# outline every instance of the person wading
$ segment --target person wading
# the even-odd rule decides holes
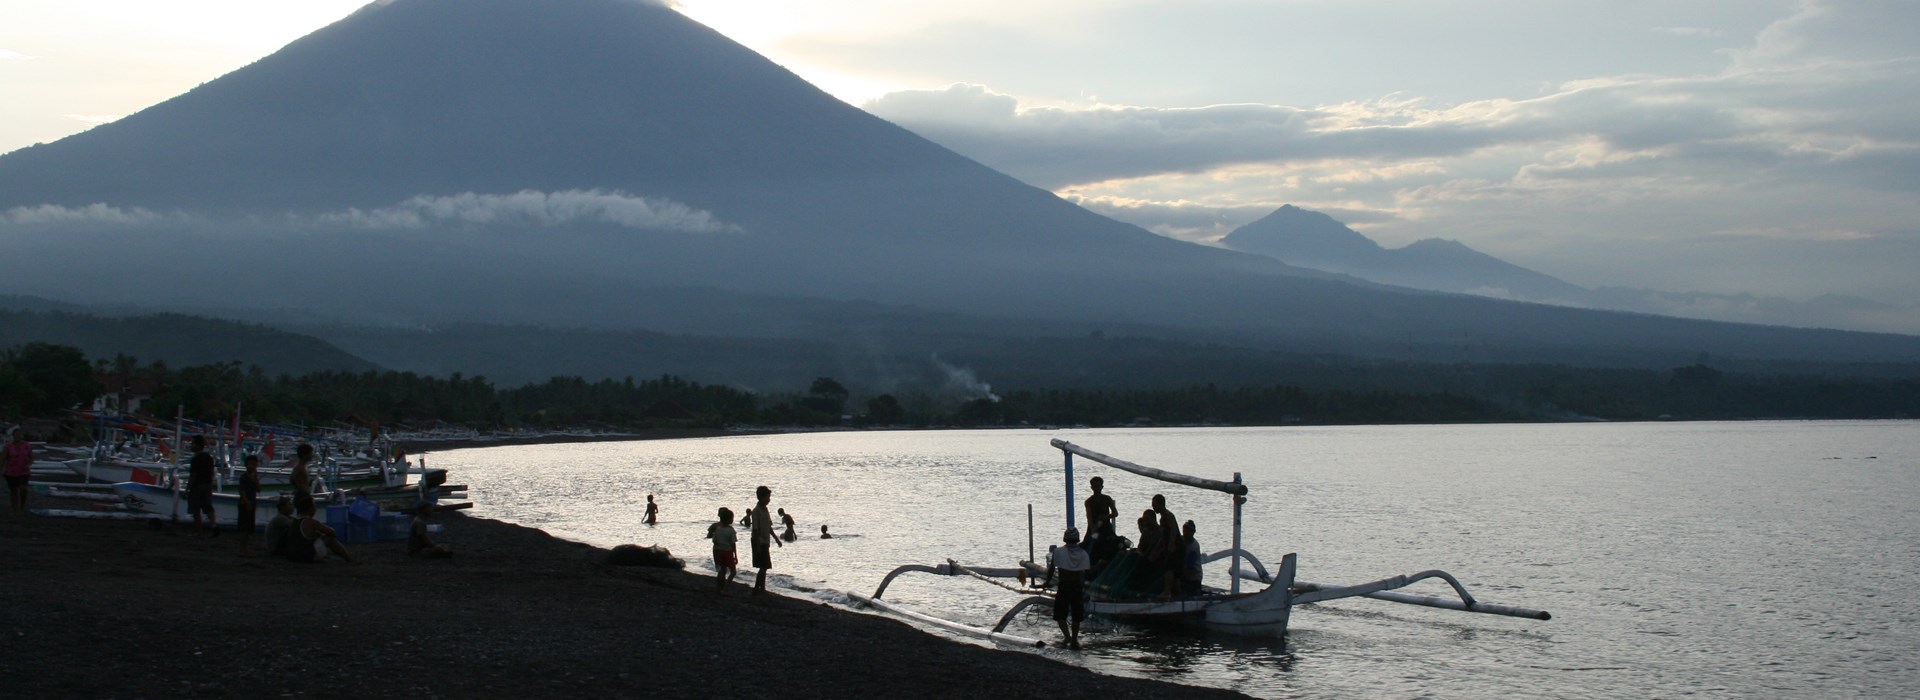
[[[751,512],[752,526],[750,539],[753,559],[752,564],[758,571],[755,585],[752,595],[759,595],[765,592],[765,581],[768,571],[771,567],[771,546],[785,546],[774,535],[772,518],[768,510],[771,494],[771,489],[763,485],[756,488],[757,504]]]

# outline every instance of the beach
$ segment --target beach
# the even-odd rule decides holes
[[[538,530],[452,512],[438,517],[456,556],[441,561],[409,558],[401,542],[349,545],[360,563],[297,564],[265,556],[241,557],[236,532],[209,537],[184,525],[0,515],[0,575],[9,599],[0,609],[0,632],[8,641],[0,655],[0,684],[11,697],[361,697],[403,694],[420,697],[550,696],[577,691],[596,697],[844,697],[856,694],[999,697],[1241,697],[1230,692],[1101,675],[1048,658],[1057,654],[991,649],[928,634],[894,620],[780,596],[748,596],[745,584],[718,596],[712,578],[678,570],[605,565],[606,550],[549,536]],[[33,507],[71,507],[36,494]],[[697,563],[707,552],[674,552]]]

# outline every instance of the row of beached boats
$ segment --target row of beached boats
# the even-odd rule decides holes
[[[272,460],[273,454],[292,455],[300,441],[318,445],[315,460],[309,467],[309,489],[317,502],[370,504],[382,510],[398,511],[418,501],[465,497],[464,486],[448,485],[445,470],[426,468],[423,458],[414,463],[389,440],[369,440],[363,436],[347,435],[355,443],[370,445],[365,449],[349,449],[334,436],[310,435],[271,426],[208,430],[205,426],[179,425],[172,429],[115,417],[87,416],[96,428],[96,442],[90,447],[37,446],[34,470],[36,488],[52,495],[95,502],[94,510],[52,512],[48,514],[89,517],[189,519],[184,483],[190,455],[181,454],[181,439],[194,435],[209,436],[217,468],[212,503],[215,523],[228,526],[239,521],[240,496],[235,489],[242,471],[242,456],[262,456],[264,464],[259,467],[261,512],[271,513],[272,502],[292,490],[292,459]],[[79,477],[77,483],[49,480],[55,476]],[[256,517],[257,525],[268,518]]]

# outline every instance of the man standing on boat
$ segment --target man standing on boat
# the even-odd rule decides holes
[[[1102,477],[1095,476],[1088,481],[1092,494],[1084,502],[1088,526],[1089,537],[1101,531],[1102,521],[1110,525],[1116,521],[1118,516],[1117,505],[1113,498],[1102,492],[1104,483]]]
[[[771,567],[770,545],[785,546],[774,535],[771,516],[768,511],[771,493],[771,489],[763,485],[756,488],[757,506],[751,511],[752,525],[750,540],[752,549],[753,565],[758,571],[755,586],[752,595],[759,595],[765,592],[765,581],[768,571]]]
[[[1172,598],[1177,591],[1180,567],[1183,561],[1184,544],[1179,520],[1167,507],[1164,495],[1157,494],[1152,497],[1152,513],[1156,515],[1158,535],[1156,542],[1157,552],[1149,553],[1149,561],[1154,563],[1161,572],[1164,585],[1163,598]]]
[[[1080,650],[1078,639],[1081,625],[1086,615],[1084,586],[1087,572],[1090,567],[1090,559],[1087,551],[1080,546],[1080,532],[1076,529],[1070,528],[1065,531],[1063,538],[1064,546],[1053,548],[1049,558],[1048,579],[1055,580],[1057,576],[1053,615],[1063,634],[1070,649]]]

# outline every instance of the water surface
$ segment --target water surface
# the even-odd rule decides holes
[[[1145,465],[1223,480],[1240,471],[1250,487],[1244,546],[1270,563],[1297,551],[1300,579],[1350,584],[1434,568],[1450,571],[1483,601],[1551,610],[1556,619],[1544,622],[1352,600],[1301,607],[1284,642],[1093,623],[1084,653],[1042,652],[1108,673],[1230,688],[1263,697],[1538,696],[1546,697],[1761,696],[1773,697],[1912,696],[1920,692],[1920,592],[1920,422],[1750,422],[823,433],[451,450],[429,457],[471,487],[478,513],[596,544],[659,543],[699,566],[709,565],[703,533],[721,505],[743,513],[761,483],[798,520],[801,540],[773,553],[781,584],[833,601],[843,589],[869,593],[887,571],[903,563],[1009,566],[1028,554],[1028,505],[1033,507],[1040,550],[1057,538],[1064,522],[1060,453],[1047,443],[1058,437]],[[1127,524],[1160,492],[1179,517],[1196,521],[1203,548],[1225,548],[1232,515],[1227,495],[1172,486],[1077,459],[1078,497],[1088,476],[1102,475]],[[989,626],[1018,596],[969,579],[908,574],[887,590],[888,598],[932,614]],[[1059,633],[1037,612],[1008,631],[1051,640]],[[647,493],[662,504],[660,525],[641,525]],[[1443,595],[1444,583],[1422,582],[1408,591]],[[1224,581],[1226,563],[1208,567],[1209,583]],[[818,540],[819,524],[829,523],[837,539]]]

